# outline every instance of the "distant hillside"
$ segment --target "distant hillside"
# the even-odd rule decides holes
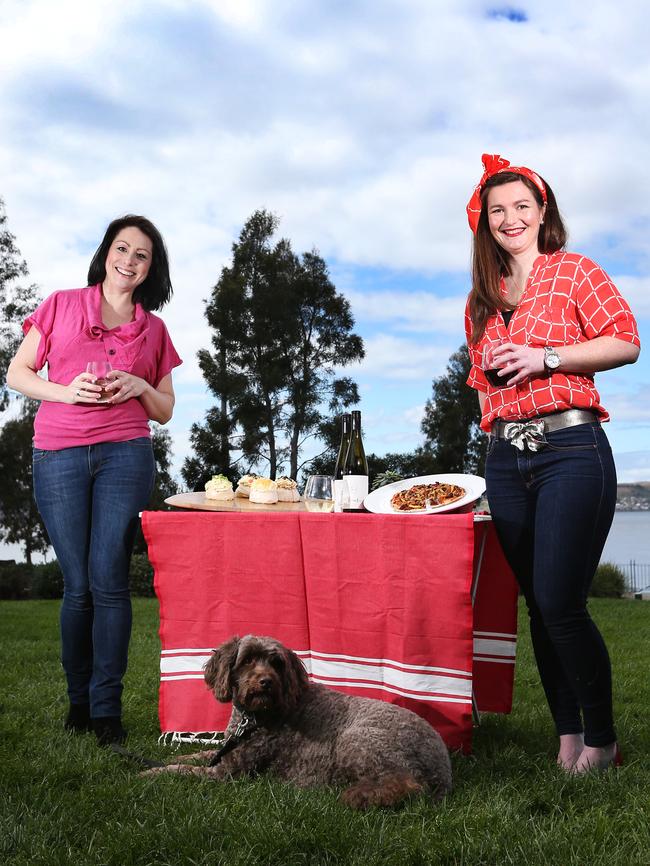
[[[617,509],[622,510],[650,510],[650,482],[638,482],[632,483],[618,484],[617,493]]]

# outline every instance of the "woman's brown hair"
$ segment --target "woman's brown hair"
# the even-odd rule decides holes
[[[512,172],[501,172],[491,177],[486,181],[481,194],[481,211],[473,244],[472,263],[472,288],[469,298],[469,311],[472,324],[471,344],[479,342],[485,330],[487,319],[497,311],[511,308],[504,300],[501,290],[501,278],[510,275],[511,271],[508,256],[493,238],[489,228],[486,201],[490,188],[521,180],[530,190],[541,208],[544,204],[540,190],[525,176]],[[565,247],[567,239],[567,232],[557,206],[556,199],[549,185],[544,180],[547,196],[546,209],[543,223],[540,227],[538,245],[541,253],[554,253]]]
[[[106,277],[105,261],[112,243],[119,232],[128,227],[136,227],[152,241],[152,257],[148,277],[133,291],[133,301],[139,303],[146,311],[159,310],[171,299],[173,290],[170,277],[168,255],[162,235],[153,223],[144,216],[129,214],[111,221],[106,231],[103,240],[93,256],[88,273],[88,286],[103,282]]]

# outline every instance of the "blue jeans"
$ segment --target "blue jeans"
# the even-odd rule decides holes
[[[487,494],[493,521],[506,557],[520,585],[528,607],[533,648],[546,697],[559,735],[584,732],[587,746],[604,746],[616,740],[612,710],[611,669],[607,648],[587,609],[587,595],[611,525],[616,504],[616,476],[612,453],[606,436],[599,423],[588,423],[546,434],[548,444],[542,451],[519,450],[506,440],[490,438],[486,467]]]
[[[155,464],[150,438],[143,437],[123,442],[112,442],[54,450],[33,449],[33,474],[35,499],[64,576],[64,593],[61,611],[62,661],[67,680],[70,703],[89,703],[92,718],[121,715],[122,682],[126,669],[132,618],[128,581],[129,564],[140,511],[147,505],[154,484]]]

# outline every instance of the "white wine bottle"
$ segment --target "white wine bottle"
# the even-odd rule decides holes
[[[356,410],[351,413],[352,417],[352,425],[349,444],[344,464],[343,472],[348,501],[342,510],[346,511],[364,511],[363,502],[368,493],[369,480],[368,465],[363,445],[361,429],[361,412]]]
[[[350,441],[351,427],[351,413],[344,413],[341,417],[341,439],[334,472],[334,512],[342,512],[345,500],[344,493],[345,489],[344,474],[344,468],[345,460]]]

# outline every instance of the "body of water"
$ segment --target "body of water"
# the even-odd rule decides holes
[[[617,511],[602,555],[601,560],[621,565],[634,561],[638,564],[650,564],[650,511]]]

